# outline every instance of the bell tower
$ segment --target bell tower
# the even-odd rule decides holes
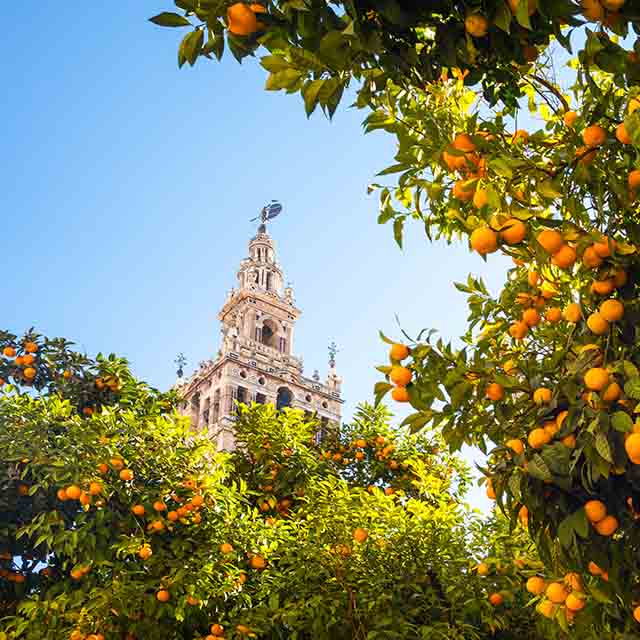
[[[182,412],[190,416],[194,429],[207,429],[219,448],[228,450],[234,447],[233,429],[237,403],[273,403],[278,408],[293,407],[318,416],[323,430],[331,423],[339,423],[341,416],[341,380],[336,371],[335,347],[330,348],[330,370],[324,383],[316,373],[311,379],[304,376],[302,359],[294,355],[295,325],[302,312],[296,307],[293,288],[285,283],[284,273],[277,260],[275,242],[266,229],[263,209],[263,221],[248,247],[248,256],[241,261],[237,274],[237,286],[230,290],[218,315],[221,326],[221,339],[219,351],[214,359],[201,363],[199,369],[186,380],[179,378],[177,387],[183,397]]]

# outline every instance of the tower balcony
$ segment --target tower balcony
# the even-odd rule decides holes
[[[243,340],[244,345],[257,353],[267,356],[269,359],[285,366],[290,365],[301,371],[303,367],[303,361],[302,359],[292,355],[284,353],[277,349],[263,344],[252,339]]]

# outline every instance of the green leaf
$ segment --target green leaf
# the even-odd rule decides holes
[[[303,100],[304,98],[305,109],[307,117],[311,115],[315,109],[318,103],[318,95],[323,86],[325,81],[322,79],[307,82],[302,90]]]
[[[289,89],[299,81],[303,73],[295,69],[285,69],[285,70],[273,73],[271,73],[266,82],[265,88],[268,90],[274,90]]]
[[[494,172],[503,177],[510,179],[513,177],[513,172],[506,159],[501,158],[500,156],[489,161],[489,166]]]
[[[505,32],[509,34],[510,32],[510,25],[513,17],[509,7],[507,6],[506,2],[498,4],[494,18],[494,24],[500,29]]]
[[[399,217],[394,220],[393,229],[394,234],[394,238],[401,250],[403,247],[403,236],[404,222],[404,218]]]
[[[192,67],[194,65],[202,49],[204,41],[204,30],[198,29],[189,34],[185,39],[184,48],[184,54],[186,59]]]
[[[271,73],[275,73],[289,69],[293,68],[285,59],[280,56],[274,55],[268,55],[270,56],[265,56],[261,59],[260,63],[263,67],[263,68]]]
[[[165,27],[177,27],[192,26],[191,22],[185,17],[173,12],[163,12],[149,19],[149,21],[157,25]]]
[[[515,17],[517,22],[526,29],[531,30],[531,25],[528,12],[529,3],[528,0],[519,0],[517,6]]]
[[[615,430],[622,432],[628,432],[632,431],[633,427],[633,422],[630,416],[626,413],[622,411],[616,411],[611,418],[611,424]]]
[[[384,382],[377,382],[374,387],[375,405],[377,406],[385,395],[392,389],[394,385]]]
[[[560,542],[563,547],[568,548],[572,547],[575,542],[575,535],[573,523],[573,513],[563,519],[558,528],[558,537]]]
[[[640,400],[640,377],[635,377],[626,381],[624,385],[624,390],[627,395],[635,400]]]
[[[603,433],[599,432],[596,436],[595,441],[595,446],[597,451],[600,456],[608,462],[613,463],[613,459],[610,445],[607,438]]]
[[[545,461],[539,454],[535,454],[532,459],[528,462],[527,469],[528,473],[533,477],[544,481],[548,481],[552,480],[552,475]]]

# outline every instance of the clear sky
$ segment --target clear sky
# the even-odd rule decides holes
[[[3,7],[3,20],[12,27],[3,35],[0,71],[3,82],[0,190],[2,197],[2,326],[19,333],[32,326],[49,335],[71,338],[86,352],[116,352],[129,358],[137,375],[164,389],[175,381],[174,357],[182,350],[192,366],[217,352],[219,332],[216,316],[256,227],[248,221],[273,197],[284,203],[284,213],[271,225],[281,261],[303,313],[297,329],[295,352],[305,360],[305,373],[327,373],[327,346],[333,339],[339,344],[338,367],[344,379],[345,415],[348,419],[358,401],[371,400],[373,385],[380,377],[373,367],[386,359],[386,347],[378,338],[378,328],[397,338],[396,312],[410,335],[425,327],[436,327],[446,339],[464,332],[466,313],[465,298],[451,285],[471,272],[485,277],[494,291],[502,281],[507,262],[492,256],[487,265],[461,245],[449,247],[428,243],[419,225],[409,225],[405,251],[398,250],[389,227],[376,225],[377,199],[365,193],[376,172],[393,163],[394,141],[385,133],[362,135],[363,113],[342,107],[331,123],[319,113],[307,121],[300,97],[263,91],[265,74],[256,61],[205,63],[179,71],[175,55],[181,31],[157,28],[145,20],[170,5],[170,0],[91,3],[38,3],[37,11],[21,2]],[[479,491],[473,502],[484,504]]]

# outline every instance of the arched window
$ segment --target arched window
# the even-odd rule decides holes
[[[292,407],[293,396],[290,390],[285,387],[279,388],[277,393],[276,408],[280,410],[286,407]]]
[[[267,274],[266,284],[266,288],[267,290],[271,290],[272,286],[273,273],[269,272]]]
[[[273,322],[269,320],[266,320],[263,325],[261,335],[261,342],[265,345],[273,348],[275,347],[276,333],[276,328]]]

